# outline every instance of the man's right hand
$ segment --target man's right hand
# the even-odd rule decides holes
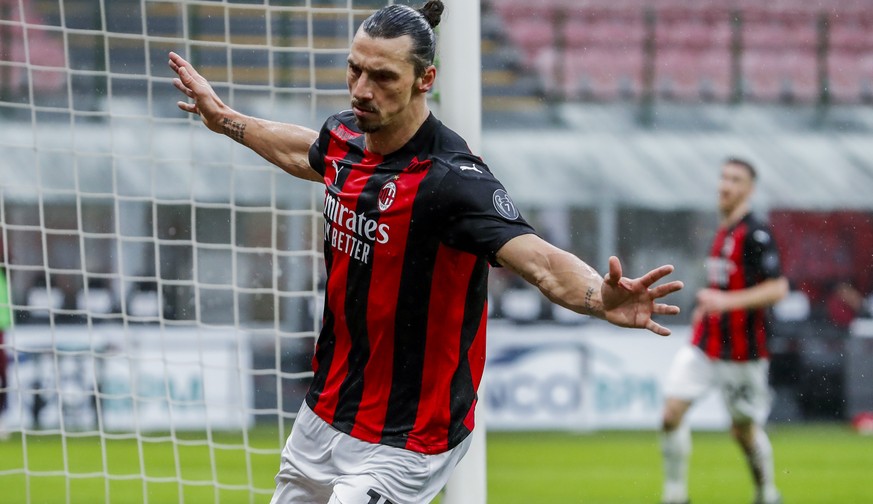
[[[193,102],[183,101],[177,102],[177,106],[183,111],[199,115],[204,124],[211,130],[218,133],[225,133],[225,121],[233,111],[220,99],[206,79],[198,73],[190,63],[175,52],[170,52],[168,65],[179,76],[173,79],[173,85]]]
[[[169,52],[169,66],[179,76],[173,79],[174,86],[191,101],[178,101],[177,106],[183,111],[198,115],[209,130],[224,135],[249,148],[271,163],[298,178],[324,183],[324,178],[310,166],[308,155],[310,148],[318,138],[318,132],[303,126],[276,122],[247,116],[236,111],[224,103],[218,96],[208,81],[196,71],[189,62],[174,52]]]

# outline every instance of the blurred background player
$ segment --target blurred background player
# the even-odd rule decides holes
[[[661,437],[664,471],[663,504],[689,503],[687,486],[688,462],[691,450],[691,429],[683,420],[691,405],[714,387],[721,391],[732,420],[731,433],[744,452],[755,483],[755,504],[774,504],[782,501],[774,482],[772,447],[763,427],[769,415],[771,400],[768,380],[769,364],[768,342],[770,329],[766,309],[783,298],[788,293],[789,283],[783,275],[776,245],[768,228],[752,216],[749,202],[757,177],[756,169],[747,161],[731,158],[723,164],[718,188],[720,222],[706,262],[708,286],[697,293],[695,310],[692,315],[692,344],[684,347],[677,353],[665,383],[665,403]]]

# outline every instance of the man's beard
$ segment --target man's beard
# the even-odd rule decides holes
[[[376,122],[365,122],[356,116],[355,117],[355,123],[360,130],[365,133],[373,133],[378,131],[381,129],[382,125]]]
[[[379,116],[377,110],[367,106],[358,101],[352,100],[352,106],[360,109],[366,112],[374,113],[376,117],[374,121],[367,121],[363,120],[356,115],[354,117],[357,126],[363,133],[373,133],[380,130],[382,126],[379,122]]]

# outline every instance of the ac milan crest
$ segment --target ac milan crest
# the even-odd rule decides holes
[[[388,181],[380,190],[378,198],[378,202],[379,210],[384,212],[386,210],[392,205],[395,200],[397,191],[397,185],[392,181]]]

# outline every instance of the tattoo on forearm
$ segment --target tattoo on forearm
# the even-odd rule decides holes
[[[225,134],[239,143],[243,143],[246,123],[235,121],[229,118],[224,118],[222,123]]]
[[[591,302],[595,290],[593,287],[589,287],[586,292],[584,299],[584,307],[587,311],[591,312],[593,309]]]

